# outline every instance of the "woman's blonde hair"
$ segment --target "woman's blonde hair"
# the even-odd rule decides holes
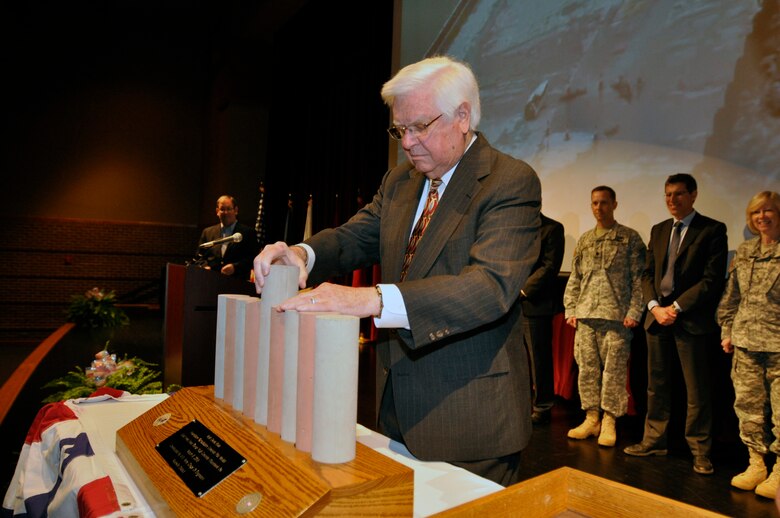
[[[761,207],[768,201],[772,203],[776,212],[780,215],[780,194],[773,191],[762,191],[752,197],[746,208],[746,221],[748,228],[754,235],[758,235],[760,233],[752,221],[752,213]]]

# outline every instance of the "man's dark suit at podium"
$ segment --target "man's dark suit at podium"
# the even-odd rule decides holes
[[[217,199],[216,213],[221,223],[205,228],[202,232],[199,242],[198,255],[201,262],[211,269],[225,274],[248,280],[253,266],[253,260],[259,250],[255,231],[250,227],[237,222],[238,206],[235,199],[228,195],[223,195]],[[231,242],[204,248],[200,245],[218,240],[235,234],[240,232],[242,239],[238,242]]]

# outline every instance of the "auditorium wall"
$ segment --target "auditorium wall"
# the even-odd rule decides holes
[[[183,263],[194,255],[200,228],[216,223],[215,198],[226,192],[239,198],[239,220],[253,227],[257,218],[260,183],[265,182],[268,211],[265,221],[269,240],[281,239],[288,197],[296,198],[292,239],[301,238],[306,198],[312,193],[319,216],[315,229],[326,225],[325,210],[332,211],[340,193],[344,216],[357,205],[356,192],[372,193],[385,169],[387,157],[387,114],[377,92],[389,73],[393,0],[371,3],[362,13],[371,23],[354,28],[349,7],[302,0],[242,4],[140,1],[97,5],[79,0],[62,4],[3,4],[0,14],[7,22],[0,36],[7,50],[3,59],[3,150],[0,165],[10,195],[0,209],[4,224],[0,230],[0,260],[5,267],[0,275],[0,342],[36,337],[61,325],[69,297],[96,285],[116,291],[122,303],[159,304],[159,278],[166,261]],[[384,142],[379,150],[361,143],[360,135],[371,132]],[[370,94],[375,101],[367,111],[351,107],[351,99],[359,103]]]

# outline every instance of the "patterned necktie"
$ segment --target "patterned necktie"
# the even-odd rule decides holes
[[[673,291],[674,285],[674,265],[680,244],[682,229],[683,225],[681,221],[674,222],[671,241],[669,246],[666,271],[661,281],[660,286],[661,294],[665,297],[669,296]]]
[[[407,275],[408,269],[417,247],[418,243],[422,236],[438,204],[438,188],[442,181],[441,179],[435,179],[431,181],[427,199],[424,209],[414,228],[404,256],[404,261],[401,272],[400,280],[403,281]]]

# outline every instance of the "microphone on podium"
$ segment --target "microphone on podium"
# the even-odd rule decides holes
[[[206,242],[199,245],[199,248],[210,248],[216,245],[227,243],[236,243],[241,242],[243,237],[241,233],[234,233],[233,235],[212,241]]]

